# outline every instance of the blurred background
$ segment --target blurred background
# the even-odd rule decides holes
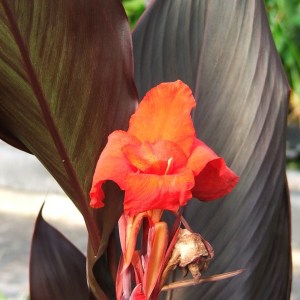
[[[87,240],[85,227],[81,216],[54,180],[37,160],[35,157],[15,149],[0,140],[0,275],[0,300],[6,300],[10,299],[19,300],[28,299],[29,290],[28,281],[28,269],[30,250],[30,242],[36,216],[45,201],[44,217],[65,235],[85,254]],[[292,92],[289,106],[286,155],[287,159],[287,175],[291,195],[292,213],[292,238],[294,274],[294,281],[291,300],[300,300],[300,128],[300,0],[265,0],[266,8],[274,40],[290,83]],[[148,0],[122,0],[125,9],[132,29],[145,8]]]
[[[299,126],[300,122],[300,2],[297,0],[291,0],[287,1],[281,0],[265,0],[270,25],[275,44],[282,61],[289,81],[292,89],[289,114],[288,119],[290,125]]]

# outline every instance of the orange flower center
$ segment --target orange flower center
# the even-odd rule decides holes
[[[154,143],[145,142],[138,145],[127,145],[122,148],[122,152],[128,160],[137,171],[145,174],[168,175],[176,173],[177,169],[187,164],[187,159],[183,151],[175,144],[169,141],[160,140]]]

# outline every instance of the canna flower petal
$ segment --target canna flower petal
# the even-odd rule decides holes
[[[203,142],[195,137],[191,150],[191,153],[188,159],[188,163],[187,164],[190,169],[192,169],[195,176],[199,174],[204,168],[207,164],[209,162],[217,158],[219,158],[216,153]]]
[[[171,174],[183,166],[187,165],[187,159],[183,151],[175,144],[169,141],[160,140],[152,144],[145,142],[139,145],[130,144],[123,147],[123,153],[133,166],[134,166],[140,171],[147,174],[151,174],[162,175]]]
[[[139,105],[137,111],[131,116],[128,133],[129,133],[135,136],[142,142],[148,142],[153,143],[159,140],[165,140],[170,141],[180,146],[186,155],[188,156],[195,136],[195,132],[190,113],[193,107],[195,107],[196,103],[190,88],[180,80],[172,83],[162,83],[150,90],[145,96]]]
[[[201,200],[207,201],[222,197],[229,193],[234,187],[238,181],[238,176],[230,169],[226,165],[225,161],[221,158],[204,143],[196,138],[192,147],[192,152],[189,158],[188,162],[188,166],[193,170],[195,176],[195,185],[192,191],[193,196]]]
[[[227,167],[223,159],[219,157],[204,143],[196,138],[190,113],[196,102],[189,87],[179,80],[171,83],[162,83],[148,92],[131,118],[128,131],[115,131],[109,136],[107,144],[100,156],[94,175],[92,188],[90,194],[91,200],[90,205],[95,208],[104,207],[102,185],[107,180],[112,180],[118,184],[121,189],[125,191],[124,209],[127,214],[132,216],[141,212],[156,209],[177,211],[179,207],[185,205],[192,195],[202,200],[207,201],[223,196],[231,191],[238,181],[238,177]]]
[[[130,215],[134,215],[140,212],[155,209],[161,209],[173,211],[177,211],[180,206],[185,205],[192,196],[191,191],[194,185],[194,176],[191,170],[184,168],[173,175],[164,175],[146,174],[132,173],[127,176],[124,203],[124,210]]]
[[[115,131],[109,135],[107,144],[102,152],[98,161],[96,167],[93,179],[92,188],[90,192],[90,197],[91,199],[90,206],[94,208],[100,208],[104,206],[103,200],[104,198],[104,194],[102,188],[102,184],[107,180],[111,180],[117,183],[121,189],[125,190],[125,179],[127,174],[131,173],[136,172],[136,168],[130,164],[123,154],[122,149],[125,145],[131,144],[134,145],[138,145],[139,141],[135,137],[130,135],[126,132],[122,131]]]
[[[149,237],[150,248],[149,259],[147,265],[145,269],[145,274],[143,280],[143,286],[145,295],[147,299],[151,299],[151,294],[158,280],[160,270],[163,264],[165,255],[167,249],[168,243],[168,228],[167,223],[163,222],[157,222],[152,227],[149,232],[150,238]]]
[[[147,300],[147,299],[144,293],[143,292],[142,285],[140,284],[138,284],[133,290],[129,300]]]
[[[217,158],[207,163],[203,170],[199,174],[195,179],[195,185],[192,191],[194,197],[204,201],[210,201],[224,196],[231,192],[238,182],[238,177],[231,169],[227,167],[225,162],[223,158]]]

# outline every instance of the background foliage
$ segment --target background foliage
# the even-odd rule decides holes
[[[300,120],[300,4],[299,0],[291,0],[287,1],[281,0],[265,0],[267,10],[271,29],[276,46],[286,71],[292,90],[290,106],[289,123],[297,123],[299,126]]]
[[[146,3],[145,0],[122,0],[123,5],[125,10],[128,17],[131,28],[133,27],[145,9],[146,5],[144,4]]]

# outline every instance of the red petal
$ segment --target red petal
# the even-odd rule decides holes
[[[160,140],[152,144],[148,142],[138,145],[134,145],[130,144],[123,147],[123,152],[125,156],[130,162],[134,166],[143,173],[161,175],[170,174],[177,169],[187,164],[187,159],[182,149],[175,144],[169,141]],[[168,169],[169,164],[170,160],[172,162],[172,166]]]
[[[188,166],[193,172],[195,176],[199,174],[204,168],[207,164],[209,162],[217,158],[219,158],[216,153],[203,142],[196,138],[195,138],[192,146],[191,153],[191,154],[188,160]]]
[[[134,218],[133,222],[131,224],[127,224],[126,241],[126,250],[124,254],[124,267],[126,268],[130,265],[136,246],[136,242],[144,216],[145,217],[147,216],[146,212],[141,214],[137,214]]]
[[[147,300],[145,294],[143,292],[141,284],[140,284],[136,286],[132,292],[131,297],[130,295],[130,300]]]
[[[198,198],[206,201],[211,200],[222,197],[230,192],[238,182],[238,178],[234,172],[227,167],[225,161],[221,158],[217,156],[215,152],[211,149],[204,143],[197,139],[195,139],[192,147],[191,154],[188,161],[188,167],[192,169],[194,173],[195,177],[195,185],[192,191],[193,195]]]
[[[163,83],[152,89],[147,93],[130,120],[129,133],[135,136],[142,142],[149,141],[147,142],[153,143],[159,140],[166,140],[171,141],[181,147],[181,148],[188,157],[195,136],[195,132],[190,114],[191,110],[196,104],[195,100],[189,87],[179,80],[175,82]]]
[[[162,209],[174,211],[178,210],[179,206],[185,205],[191,197],[191,190],[194,185],[194,177],[192,171],[187,168],[185,168],[173,175],[161,175],[143,174],[133,173],[128,175],[126,183],[124,205],[124,209],[130,216],[144,211],[155,209]]]
[[[152,232],[151,234],[152,238],[150,241],[150,248],[149,259],[146,268],[143,282],[144,292],[147,298],[150,299],[151,294],[159,278],[158,278],[160,270],[164,261],[165,256],[168,243],[168,228],[166,222],[158,222],[151,228]]]
[[[130,273],[128,272],[122,272],[124,264],[124,260],[123,256],[121,256],[119,262],[117,273],[116,282],[116,297],[117,299],[121,299],[123,292],[123,282],[126,281],[127,277],[130,281],[131,278],[129,278]]]
[[[216,158],[216,159],[209,161],[203,169],[195,179],[195,185],[192,191],[193,195],[201,200],[208,201],[225,196],[226,194],[230,193],[237,183],[239,178],[231,169],[227,167],[225,161],[221,158]]]
[[[140,251],[135,251],[132,258],[132,266],[134,270],[135,275],[135,279],[136,285],[139,284],[141,284],[143,279],[144,273],[143,267],[140,254]]]
[[[108,142],[101,154],[96,167],[93,179],[92,187],[90,192],[90,196],[91,200],[90,205],[95,208],[99,208],[104,206],[103,200],[104,196],[102,189],[102,184],[107,180],[111,180],[115,182],[119,185],[121,189],[124,189],[124,185],[127,174],[134,172],[133,168],[126,158],[124,156],[122,151],[122,147],[128,144],[132,144],[135,145],[139,143],[134,137],[123,131],[114,131],[108,138]]]

